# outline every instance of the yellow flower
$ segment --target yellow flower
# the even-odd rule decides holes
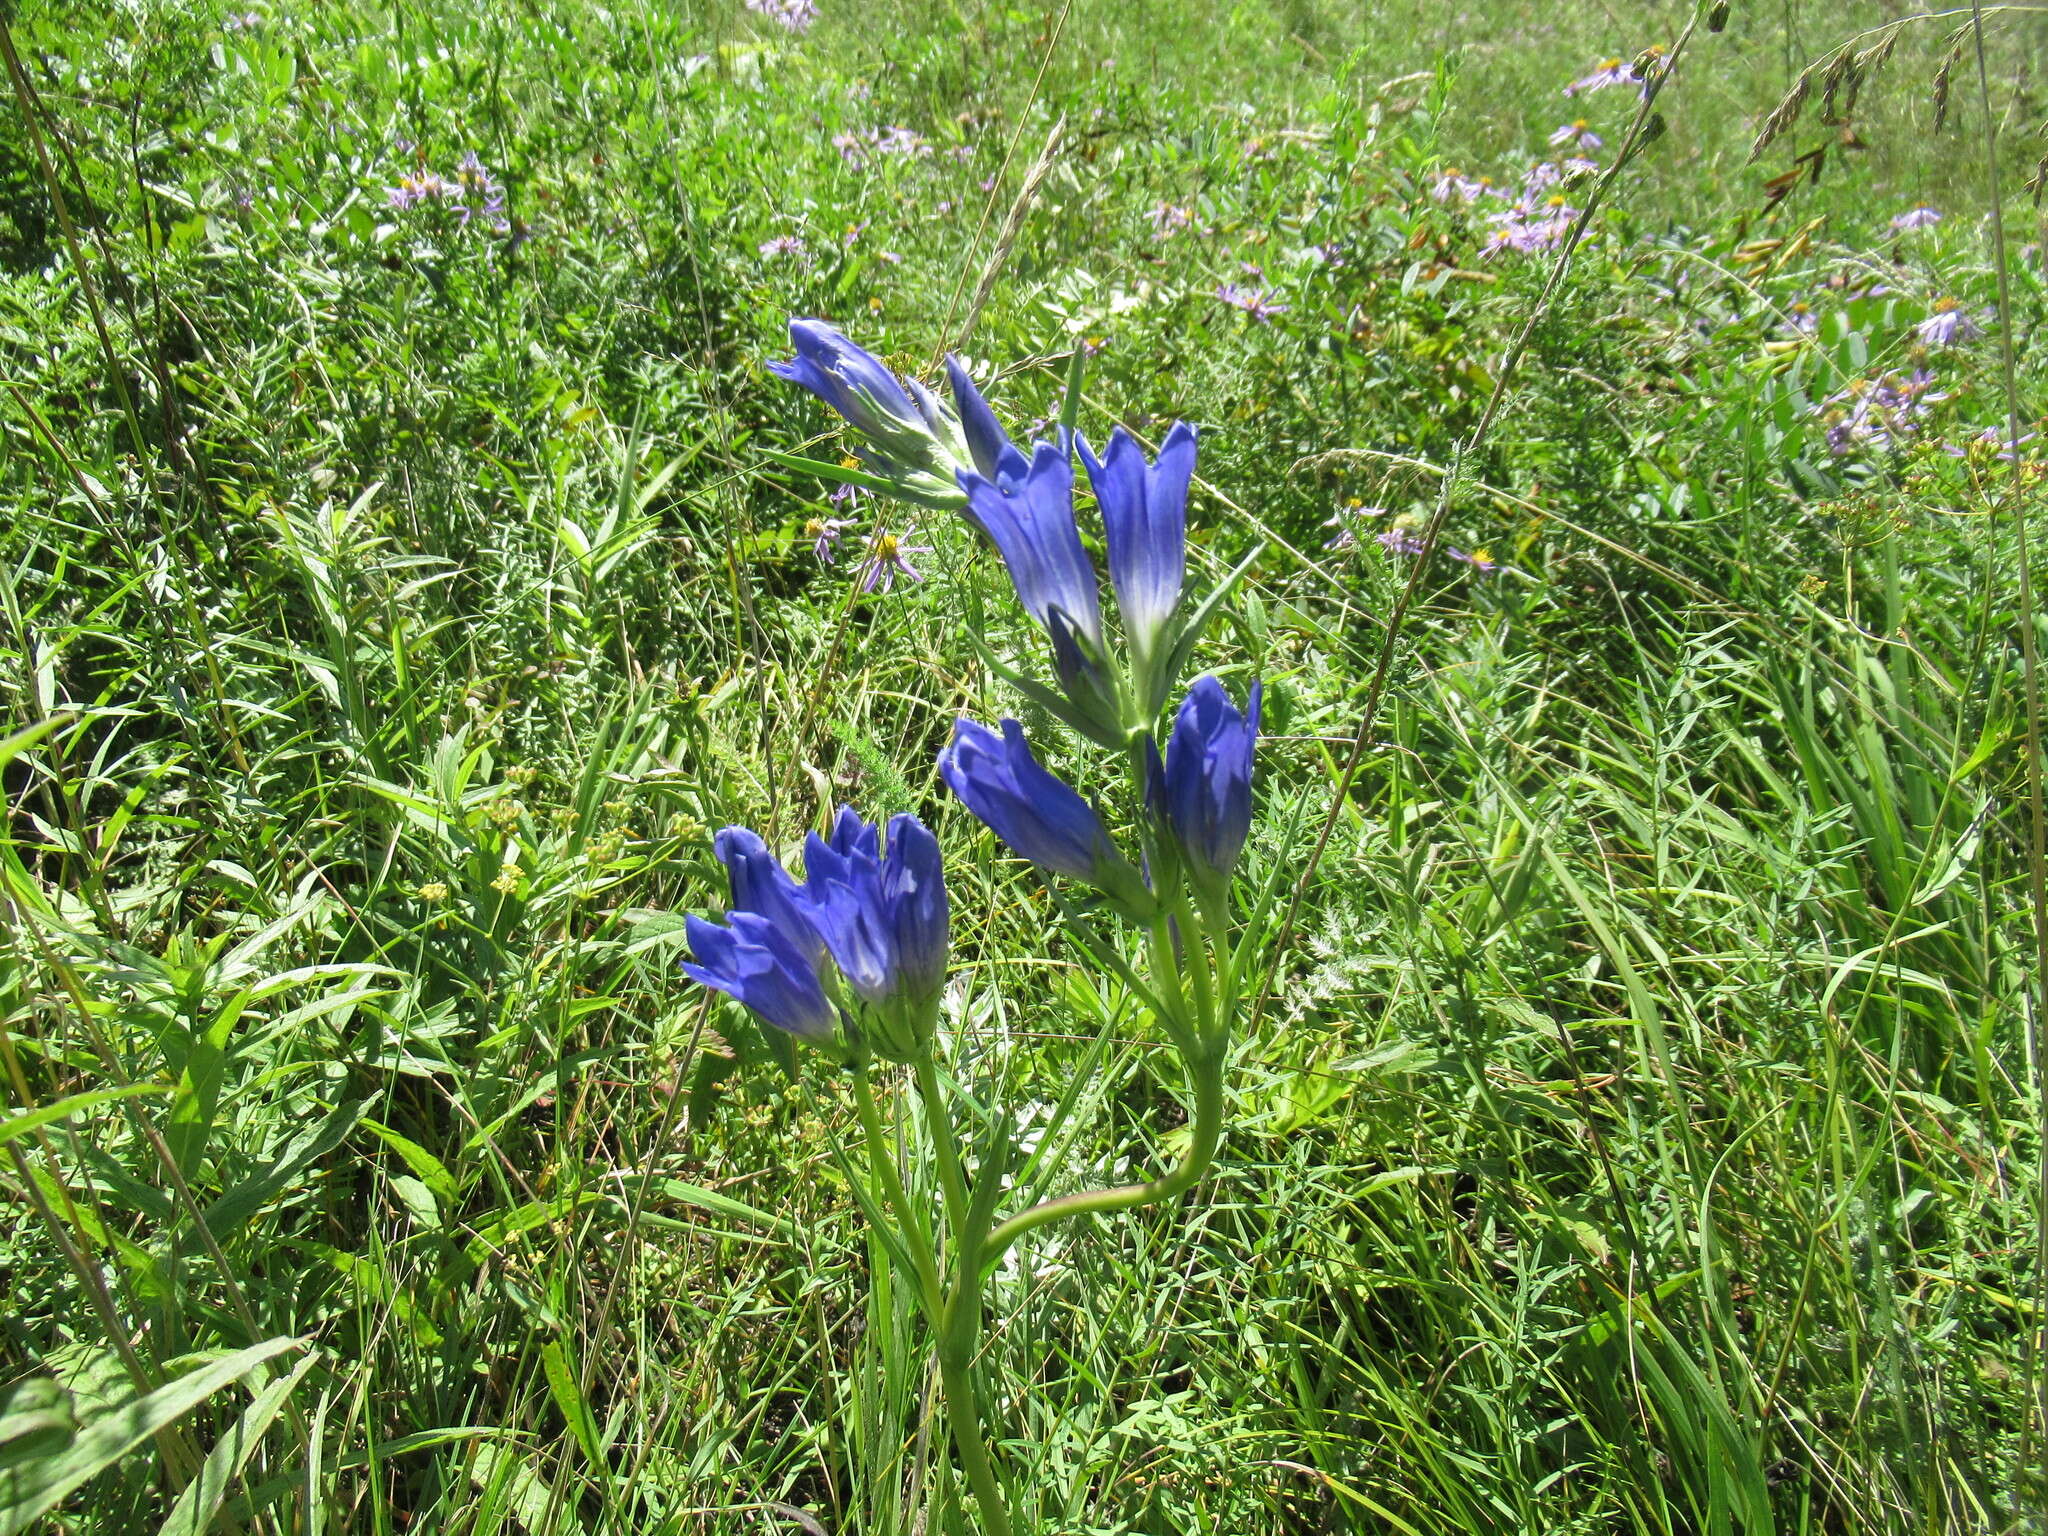
[[[423,900],[437,902],[446,900],[450,893],[449,888],[444,882],[434,881],[421,884],[417,890],[418,897]]]
[[[519,883],[524,877],[524,871],[516,863],[507,863],[502,867],[498,876],[491,884],[492,889],[502,894],[509,895],[515,892]]]

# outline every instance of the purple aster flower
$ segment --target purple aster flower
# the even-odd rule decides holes
[[[881,250],[876,252],[876,259],[885,264],[892,265],[899,265],[903,258],[896,252],[889,250]]]
[[[1484,549],[1469,552],[1445,545],[1444,553],[1450,558],[1466,565],[1482,575],[1491,575],[1502,569],[1499,562],[1491,558],[1489,552]]]
[[[947,157],[958,163],[965,163],[970,162],[975,158],[977,151],[975,145],[962,143],[949,148],[946,152]]]
[[[1222,283],[1216,288],[1215,297],[1225,304],[1241,310],[1259,323],[1270,323],[1273,316],[1286,312],[1288,305],[1273,302],[1267,290],[1242,287],[1231,283]]]
[[[1433,181],[1430,196],[1439,203],[1455,202],[1468,207],[1482,196],[1494,194],[1495,190],[1487,177],[1464,177],[1455,166],[1442,171]]]
[[[872,135],[872,146],[876,153],[900,157],[916,157],[929,156],[933,151],[932,145],[916,132],[908,127],[891,125]]]
[[[819,16],[816,0],[745,0],[746,7],[777,23],[793,34],[800,35],[806,32]]]
[[[1565,179],[1574,179],[1597,174],[1603,169],[1596,161],[1580,156],[1568,156],[1559,163]]]
[[[400,176],[398,183],[387,190],[387,200],[393,209],[402,211],[433,201],[451,199],[458,195],[458,187],[432,171]]]
[[[807,521],[804,530],[804,537],[810,540],[813,553],[820,564],[829,566],[832,562],[839,541],[846,530],[854,525],[854,519],[812,518]],[[852,491],[854,487],[846,485],[839,490]]]
[[[784,234],[760,243],[757,251],[763,258],[776,259],[787,257],[801,257],[805,251],[805,245],[802,239],[794,234]]]
[[[865,573],[861,586],[862,592],[891,591],[898,574],[919,583],[924,578],[908,560],[909,555],[930,552],[931,546],[908,543],[909,531],[900,536],[879,529],[870,539],[863,569]]]
[[[1894,447],[1917,431],[1919,420],[1948,395],[1933,389],[1934,374],[1923,367],[1904,377],[1892,372],[1877,379],[1860,379],[1822,403],[1831,418],[1826,437],[1831,451],[1842,454],[1859,445],[1882,451]]]
[[[1398,556],[1414,556],[1422,554],[1426,546],[1414,533],[1405,519],[1388,527],[1375,536],[1376,542],[1390,554]]]
[[[1804,334],[1811,334],[1816,331],[1818,323],[1818,315],[1805,300],[1796,300],[1787,309],[1783,318],[1783,323],[1794,331]]]
[[[1148,216],[1153,223],[1155,239],[1164,239],[1188,227],[1192,220],[1193,208],[1162,201],[1151,210]]]
[[[1929,227],[1941,221],[1943,215],[1936,209],[1927,205],[1920,205],[1895,215],[1890,221],[1893,231],[1904,232]]]
[[[1603,147],[1605,140],[1583,119],[1577,119],[1556,129],[1549,137],[1548,144],[1554,148],[1571,147],[1582,152],[1596,151]]]
[[[1603,60],[1588,74],[1564,88],[1564,93],[1568,98],[1618,85],[1637,83],[1640,78],[1632,65],[1617,57]]]
[[[1916,333],[1921,342],[1932,347],[1945,348],[1965,343],[1982,334],[1982,329],[1954,298],[1945,297],[1936,301],[1932,314],[1916,326]]]
[[[2018,447],[2034,441],[2038,434],[2024,431],[2015,441],[2008,436],[2009,429],[2002,427],[1987,427],[1961,444],[1944,445],[1944,452],[1954,457],[1971,458],[1982,456],[1994,457],[2002,462],[2018,462]]]
[[[459,200],[458,214],[462,224],[467,225],[474,218],[481,218],[494,232],[503,233],[510,229],[504,218],[504,190],[491,175],[475,150],[466,151],[458,164],[452,195]]]
[[[1563,178],[1564,172],[1558,164],[1550,161],[1539,161],[1532,165],[1524,180],[1521,203],[1533,206],[1537,199]]]
[[[836,149],[847,164],[857,167],[864,164],[866,156],[866,146],[857,134],[843,132],[832,136],[830,143]]]

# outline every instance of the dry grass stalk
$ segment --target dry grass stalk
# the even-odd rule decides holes
[[[954,342],[955,350],[963,348],[979,317],[1008,256],[1018,240],[1030,207],[1054,163],[1055,155],[1067,121],[1063,114],[1055,123],[1026,175],[1018,195],[1011,205],[995,245],[979,276],[970,306]]]

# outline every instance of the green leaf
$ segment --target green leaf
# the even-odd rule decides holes
[[[568,1358],[565,1342],[557,1338],[544,1345],[541,1352],[543,1369],[551,1395],[577,1443],[593,1469],[604,1465],[603,1449],[593,1415]]]
[[[316,1356],[308,1355],[288,1374],[272,1381],[259,1390],[248,1409],[214,1446],[196,1477],[186,1486],[159,1532],[159,1536],[204,1536],[233,1479],[240,1474],[262,1442],[262,1438],[296,1386],[316,1362]]]
[[[0,1123],[0,1144],[4,1144],[43,1126],[103,1103],[150,1094],[169,1094],[173,1090],[166,1084],[138,1083],[92,1091],[71,1096],[12,1117]]]
[[[231,1382],[286,1350],[303,1347],[304,1340],[289,1337],[272,1339],[230,1354],[203,1368],[107,1412],[82,1431],[61,1454],[0,1471],[0,1536],[17,1536],[80,1487]]]

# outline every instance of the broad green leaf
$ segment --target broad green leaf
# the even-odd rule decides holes
[[[161,1430],[167,1427],[225,1386],[286,1350],[303,1347],[303,1339],[276,1338],[240,1350],[102,1415],[79,1433],[62,1453],[0,1472],[0,1536],[15,1536],[58,1505],[63,1499]]]

